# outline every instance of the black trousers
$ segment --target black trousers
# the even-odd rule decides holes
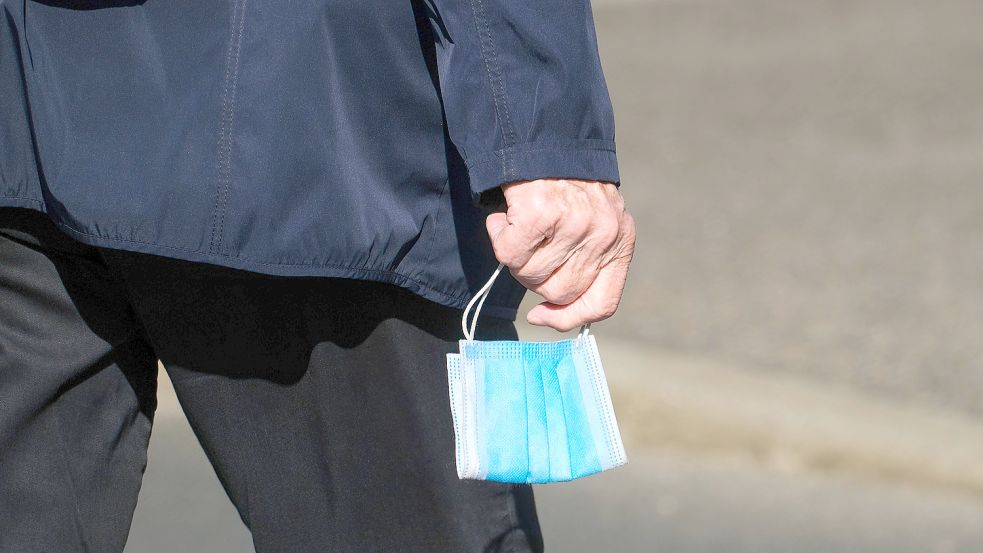
[[[250,531],[258,552],[541,551],[543,547],[530,487],[457,480],[444,355],[456,349],[461,311],[433,304],[395,286],[343,279],[280,277],[84,245],[63,234],[45,215],[26,209],[0,208],[0,552],[111,552],[123,549],[143,474],[155,406],[157,358],[164,364],[191,425],[224,487]],[[484,339],[515,339],[513,322],[490,318],[478,325]]]

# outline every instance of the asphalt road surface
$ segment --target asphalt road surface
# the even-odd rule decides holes
[[[796,372],[823,382],[832,380],[894,397],[983,414],[983,156],[983,3],[978,0],[595,0],[595,14],[602,57],[614,105],[623,191],[639,223],[638,250],[620,314],[596,329],[767,370]]]
[[[629,450],[630,465],[575,482],[536,487],[537,500],[548,551],[576,553],[600,552],[611,553],[978,553],[983,550],[983,498],[897,485],[878,484],[851,478],[768,470],[739,458],[701,458],[663,451]],[[131,553],[240,553],[252,551],[248,534],[226,496],[184,418],[172,408],[160,411],[151,442],[150,459],[126,552]],[[173,400],[165,396],[162,403],[173,405]]]

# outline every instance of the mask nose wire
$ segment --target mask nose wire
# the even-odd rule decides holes
[[[496,269],[487,282],[483,285],[469,302],[464,311],[462,318],[462,329],[465,339],[469,341],[474,339],[478,317],[484,302],[490,293],[491,288],[494,282],[504,267],[504,264],[499,263]],[[578,338],[586,338],[590,330],[591,323],[588,322],[580,327],[578,334]],[[477,304],[474,314],[469,328],[468,321],[468,315],[477,302]]]

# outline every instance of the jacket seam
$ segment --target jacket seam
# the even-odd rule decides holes
[[[41,206],[45,206],[43,202],[35,198],[26,196],[6,195],[2,195],[0,197],[4,198],[8,198],[21,200],[25,200],[33,202]]]
[[[595,147],[552,147],[548,148],[540,148],[520,150],[510,149],[513,156],[532,153],[551,152],[566,152],[573,151],[592,152],[590,151],[616,153],[615,148]],[[475,161],[466,161],[466,166],[470,168],[489,164],[498,160],[497,159],[505,154],[503,149],[495,152],[492,156],[487,156]]]
[[[449,186],[450,179],[448,178],[445,182],[436,201],[436,208],[434,212],[433,224],[433,228],[424,260],[424,265],[429,266],[431,257],[436,240],[438,225],[440,220],[439,217],[441,210],[442,200]]]
[[[503,172],[507,179],[515,174],[514,163],[508,148],[516,142],[509,109],[504,77],[498,62],[498,56],[484,7],[483,0],[471,0],[472,13],[479,40],[479,52],[484,63],[497,119],[499,123],[505,148],[501,161]]]
[[[230,36],[226,54],[222,101],[222,113],[220,119],[217,149],[217,168],[218,174],[215,195],[209,246],[209,252],[216,253],[220,250],[224,234],[224,226],[232,175],[232,139],[241,47],[244,32],[245,8],[247,0],[233,0],[230,18]]]

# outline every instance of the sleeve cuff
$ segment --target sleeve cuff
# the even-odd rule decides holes
[[[494,152],[490,155],[473,157],[466,162],[473,198],[476,203],[482,192],[510,182],[535,180],[545,178],[558,178],[610,182],[620,186],[620,179],[616,154],[613,141],[589,140],[572,145],[548,146],[537,144],[525,144]]]

